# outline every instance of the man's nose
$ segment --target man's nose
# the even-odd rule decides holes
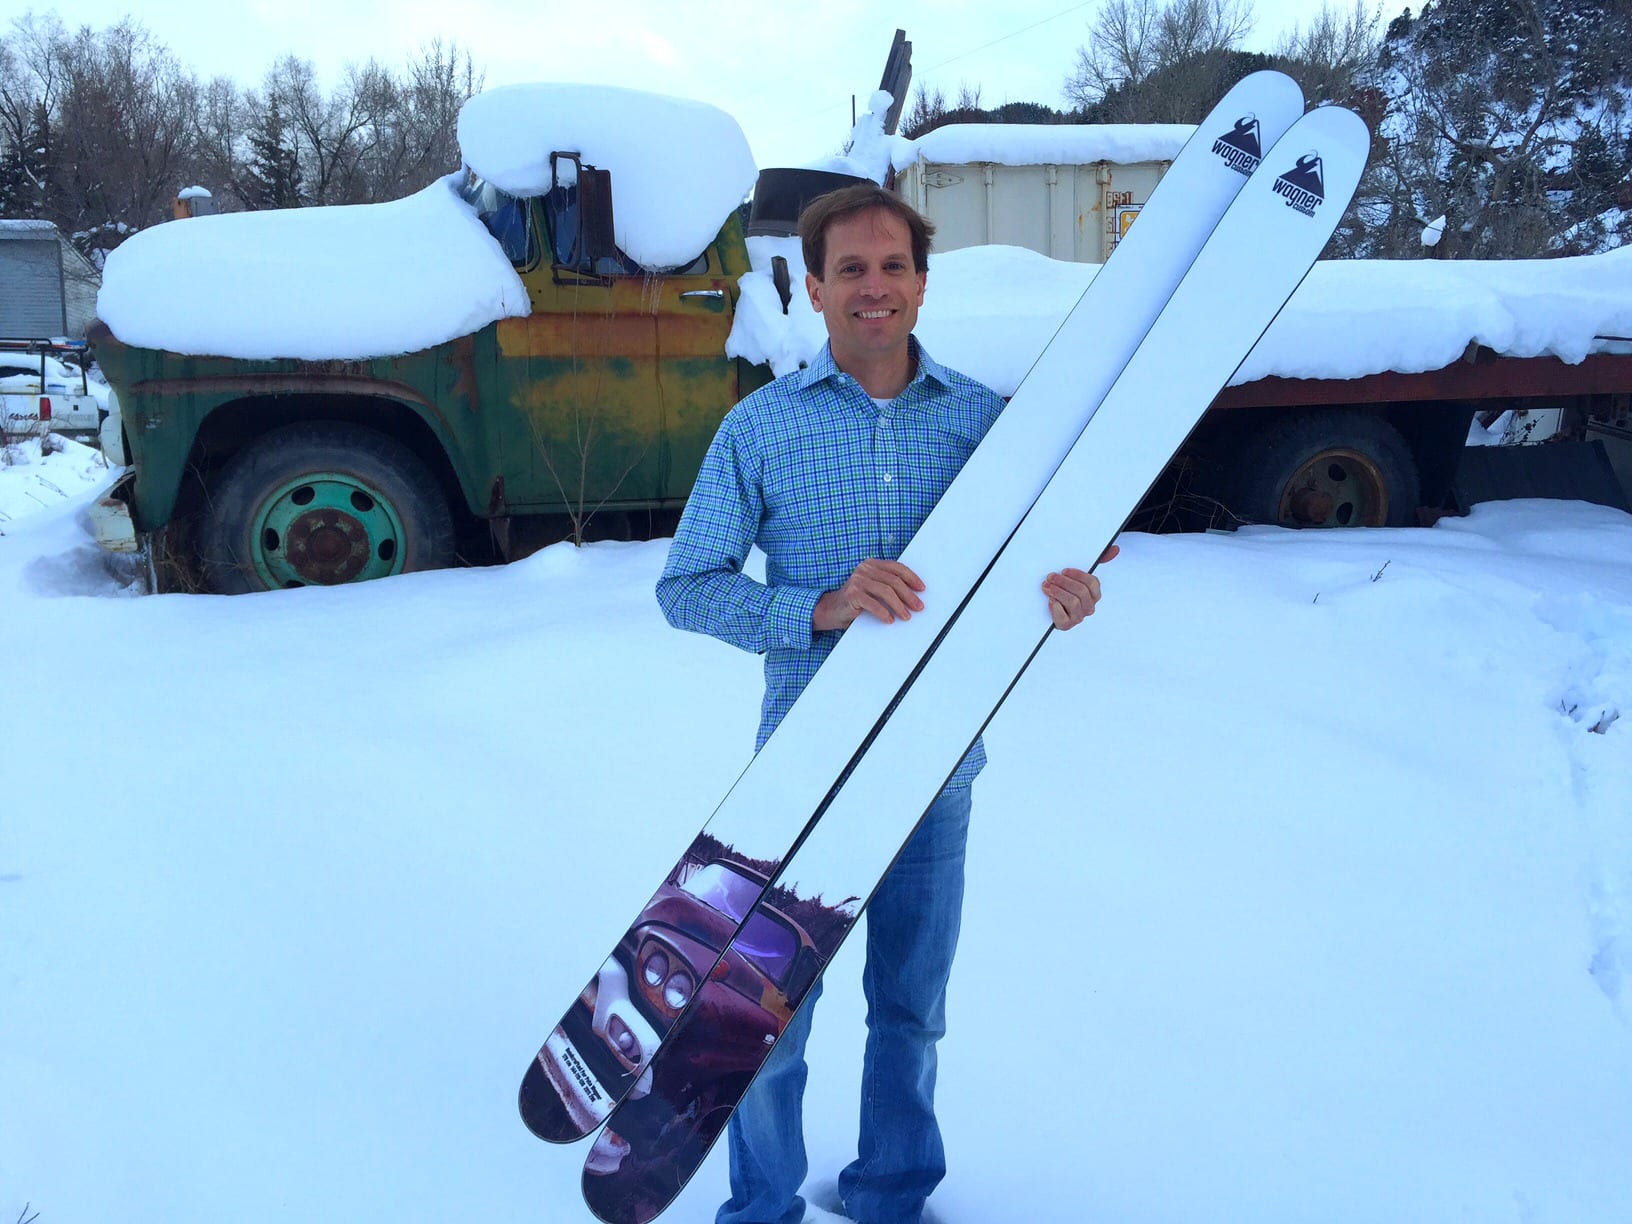
[[[864,295],[871,297],[883,296],[885,287],[884,278],[880,269],[874,268],[867,270],[864,274],[860,289]]]

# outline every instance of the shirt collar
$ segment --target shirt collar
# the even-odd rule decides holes
[[[916,385],[927,380],[932,381],[941,389],[947,389],[950,384],[946,371],[927,352],[915,335],[910,335],[908,341],[910,350],[916,360],[916,368],[914,376],[902,393],[904,395]],[[799,386],[802,391],[842,374],[832,355],[830,342],[824,342],[822,349],[809,366],[799,372]]]

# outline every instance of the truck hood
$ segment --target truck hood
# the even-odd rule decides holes
[[[108,256],[98,297],[98,316],[126,344],[187,354],[254,359],[361,359],[418,351],[476,331],[494,320],[528,313],[528,294],[502,250],[455,188],[463,176],[456,173],[404,199],[381,204],[277,210],[208,216],[167,223],[135,234]]]

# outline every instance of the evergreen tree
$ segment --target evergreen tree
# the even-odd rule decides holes
[[[288,126],[282,115],[276,96],[272,96],[247,137],[250,150],[247,167],[238,191],[246,206],[253,209],[297,207],[301,204],[302,179],[298,147],[290,137]]]
[[[53,137],[49,115],[43,101],[34,106],[21,143],[16,149],[9,150],[0,173],[0,189],[7,193],[4,204],[6,217],[42,218],[47,206],[47,195],[51,181]]]

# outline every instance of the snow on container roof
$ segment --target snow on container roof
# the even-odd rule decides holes
[[[577,152],[585,163],[611,171],[617,245],[642,266],[661,268],[687,264],[698,256],[753,186],[757,170],[746,138],[733,117],[708,104],[618,87],[562,84],[531,84],[500,87],[473,97],[464,104],[458,122],[458,138],[466,164],[478,175],[514,196],[540,195],[551,187],[550,152]]]
[[[943,164],[996,163],[1006,165],[1067,165],[1103,161],[1126,164],[1172,160],[1195,130],[1194,125],[1176,124],[951,124],[932,130],[919,138],[896,145],[893,166],[901,171],[918,159]]]
[[[530,309],[525,288],[499,246],[456,190],[461,174],[447,177],[404,199],[381,204],[220,214],[170,222],[139,232],[109,254],[98,299],[98,315],[124,343],[188,354],[245,358],[357,359],[418,351],[473,332],[501,317],[526,315]]]

